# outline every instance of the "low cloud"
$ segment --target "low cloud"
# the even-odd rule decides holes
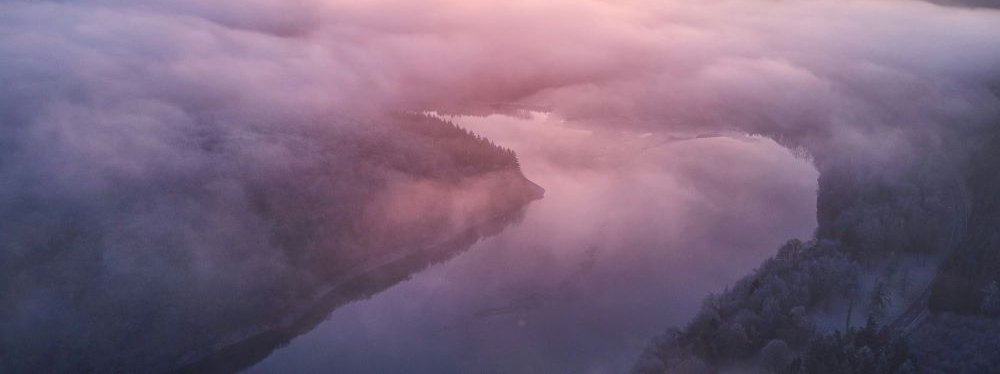
[[[586,172],[614,169],[621,150],[617,136],[651,134],[645,141],[718,134],[766,134],[784,145],[810,152],[821,172],[838,162],[895,162],[939,154],[965,130],[993,125],[1000,116],[1000,10],[903,0],[807,1],[722,0],[709,2],[564,0],[537,1],[381,0],[128,1],[108,0],[27,1],[0,1],[0,237],[0,267],[7,281],[0,290],[0,316],[29,317],[43,325],[58,308],[94,306],[41,293],[15,305],[29,285],[48,284],[54,289],[73,288],[79,273],[92,272],[103,282],[118,283],[134,273],[150,274],[152,286],[134,285],[135,293],[173,282],[164,263],[200,264],[198,256],[247,257],[245,249],[285,245],[261,234],[261,228],[282,220],[298,227],[350,227],[345,219],[365,214],[358,202],[394,200],[372,195],[365,187],[386,180],[386,168],[368,163],[358,144],[388,138],[405,159],[406,140],[397,139],[386,112],[486,113],[505,103],[545,108],[580,131],[610,135],[592,143],[585,155],[540,140],[525,146],[545,155],[546,164]],[[29,272],[66,248],[99,248],[107,252],[76,251],[76,268]],[[268,273],[289,259],[268,257],[231,271],[241,274]],[[28,351],[46,345],[53,335],[42,334],[17,345]],[[206,270],[191,285],[219,280]],[[701,189],[727,188],[706,176]],[[656,164],[629,165],[639,171],[659,172]],[[274,197],[269,204],[254,205],[261,195]],[[30,325],[9,327],[19,334]],[[298,230],[284,235],[293,242]]]

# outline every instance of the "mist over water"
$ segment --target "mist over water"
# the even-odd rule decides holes
[[[477,244],[451,261],[436,265],[379,294],[334,310],[326,322],[250,369],[248,373],[306,372],[385,373],[625,373],[651,338],[668,326],[684,324],[698,309],[704,295],[721,290],[773,254],[777,245],[792,237],[808,238],[815,226],[816,171],[808,161],[767,139],[735,135],[693,138],[683,134],[668,138],[638,133],[599,133],[577,129],[555,118],[534,113],[529,120],[500,116],[455,118],[455,122],[518,152],[526,176],[547,189],[545,198],[530,205],[523,222]]]
[[[987,207],[970,226],[993,249],[993,162],[1000,112],[1000,11],[979,0],[715,0],[503,0],[171,0],[0,0],[0,372],[165,372],[219,352],[218,348],[294,319],[333,281],[369,268],[363,260],[406,246],[418,248],[475,228],[498,211],[518,211],[538,192],[520,173],[548,190],[544,199],[532,202],[522,223],[386,291],[334,311],[328,322],[253,369],[258,372],[623,372],[657,332],[687,322],[708,292],[721,292],[791,238],[819,239],[807,246],[853,256],[911,251],[943,253],[962,237],[966,199]],[[1000,279],[982,279],[942,290],[965,291],[964,311],[981,309],[979,290],[988,285],[1000,300]],[[775,315],[799,318],[823,298],[813,291],[807,306],[790,296]],[[773,334],[762,334],[751,349],[716,350],[740,359],[752,359]],[[485,139],[419,113],[466,114],[452,119]],[[706,336],[722,325],[740,338],[743,325],[708,318]],[[735,315],[755,315],[763,306],[733,302]],[[1000,316],[1000,301],[986,308]],[[530,107],[552,115],[519,112]]]

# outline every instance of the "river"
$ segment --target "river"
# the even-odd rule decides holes
[[[431,267],[371,297],[335,309],[324,322],[244,372],[259,373],[625,373],[651,338],[671,326],[684,324],[698,309],[701,301],[709,292],[720,291],[753,269],[788,238],[809,238],[815,228],[816,170],[806,161],[767,139],[731,134],[699,135],[607,132],[579,129],[540,113],[518,118],[502,116],[454,118],[457,123],[517,152],[525,175],[546,189],[546,197],[530,205],[522,222],[480,242],[448,261]]]

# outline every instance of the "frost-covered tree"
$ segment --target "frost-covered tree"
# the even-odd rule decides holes
[[[914,361],[906,339],[895,331],[877,326],[871,319],[864,327],[848,329],[845,333],[838,331],[829,335],[818,335],[811,341],[807,350],[799,360],[795,360],[786,372],[807,374],[828,374],[913,373],[919,363]]]

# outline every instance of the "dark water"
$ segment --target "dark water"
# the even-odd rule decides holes
[[[696,312],[704,295],[719,290],[750,271],[789,237],[808,237],[814,228],[816,173],[811,166],[770,141],[736,136],[685,140],[653,134],[600,134],[566,128],[563,124],[538,117],[531,120],[493,117],[461,120],[461,124],[519,152],[526,176],[547,189],[546,197],[529,205],[522,222],[444,262],[433,266],[367,299],[353,302],[334,310],[325,321],[246,371],[250,373],[619,373],[628,369],[650,338],[672,325],[682,324]]]

